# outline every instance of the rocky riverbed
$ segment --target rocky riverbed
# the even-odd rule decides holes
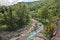
[[[19,29],[16,31],[8,32],[6,31],[0,32],[0,36],[1,40],[23,40],[28,34],[29,36],[30,30],[29,29],[33,26],[34,26],[36,22],[33,18],[28,26],[27,24],[27,27],[23,28],[24,29]],[[33,40],[45,40],[47,38],[45,37],[44,36],[42,33],[39,33],[33,38],[30,39]]]

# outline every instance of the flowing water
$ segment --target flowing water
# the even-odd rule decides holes
[[[23,39],[25,40],[30,40],[43,30],[44,26],[42,23],[38,23],[40,24],[38,29],[32,32],[28,35],[26,35],[28,36]],[[32,29],[32,28],[31,27],[31,29]],[[31,30],[30,29],[30,31],[31,31]]]
[[[33,19],[32,18],[33,22],[31,25],[33,26],[29,29],[29,31],[28,35],[23,38],[23,40],[31,40],[33,38],[39,33],[43,30],[44,26],[42,23],[40,23],[37,21]],[[13,37],[15,38],[11,38],[10,40],[14,40],[18,39],[21,40],[19,38],[21,37]],[[35,23],[36,24],[37,22],[38,27],[37,29]],[[22,34],[27,35],[25,33]],[[35,29],[36,27],[36,30],[33,29]],[[32,32],[32,30],[33,30],[33,31]]]

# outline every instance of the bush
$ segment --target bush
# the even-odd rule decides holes
[[[6,30],[7,29],[7,25],[0,25],[0,31]]]

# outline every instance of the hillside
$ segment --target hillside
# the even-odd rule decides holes
[[[44,25],[44,28],[43,31],[41,33],[43,33],[44,37],[46,37],[48,40],[51,40],[51,38],[53,38],[54,35],[53,34],[56,27],[58,27],[57,29],[58,29],[57,35],[59,35],[59,32],[60,30],[59,29],[60,26],[59,25],[60,23],[57,23],[60,20],[60,1],[59,0],[41,0],[41,1],[34,1],[34,2],[19,2],[13,5],[8,5],[7,7],[6,5],[2,5],[2,6],[0,5],[0,33],[1,33],[1,35],[4,35],[2,33],[5,33],[6,30],[8,33],[5,34],[8,36],[11,32],[13,33],[17,32],[17,34],[20,34],[20,32],[18,33],[17,31],[18,29],[23,29],[21,31],[23,30],[25,31],[24,28],[26,28],[27,27],[28,30],[29,26],[27,27],[27,25],[29,25],[31,19],[37,20],[38,22],[37,23],[39,22],[39,23],[42,23]],[[38,33],[36,33],[36,31],[33,31],[31,34],[33,34],[33,35],[28,35],[28,37],[26,38],[28,40],[29,39],[30,40],[31,36],[32,38],[35,37],[35,34],[38,34],[39,35]],[[41,29],[39,29],[36,27],[35,30],[36,28],[39,30],[37,32],[40,32]],[[34,24],[36,23],[33,20]],[[30,28],[31,28],[31,25],[30,25]],[[10,35],[10,36],[13,36],[13,35]],[[35,27],[37,24],[34,26]],[[38,38],[38,40],[40,39]],[[30,29],[33,30],[33,29]],[[30,34],[30,33],[27,33]],[[10,37],[7,37],[10,38]],[[32,23],[31,23],[32,24]],[[40,26],[39,27],[40,27]],[[42,28],[42,27],[41,27]],[[20,30],[19,30],[20,31]],[[13,31],[13,32],[12,31]],[[34,34],[33,33],[34,33]],[[24,35],[24,34],[23,34]],[[19,35],[18,35],[19,36]],[[55,35],[56,36],[56,35]],[[14,36],[15,37],[15,36]],[[0,37],[1,38],[1,37]],[[34,38],[35,39],[35,38]],[[33,40],[33,39],[32,40]]]

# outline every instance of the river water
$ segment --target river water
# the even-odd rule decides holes
[[[44,25],[41,23],[33,19],[32,20],[33,23],[30,25],[32,25],[30,29],[29,29],[29,33],[27,35],[25,33],[27,33],[28,31],[24,33],[22,35],[24,36],[25,34],[26,36],[22,39],[21,40],[31,40],[33,38],[44,29]],[[19,39],[20,40],[19,38],[21,37],[13,37],[15,38],[11,38],[10,40],[14,40]],[[35,30],[33,31],[31,30],[37,28],[35,27],[36,25],[35,26],[36,22],[38,24],[38,28]]]
[[[43,30],[44,26],[42,23],[37,23],[39,24],[39,28],[36,30],[32,32],[28,35],[26,35],[28,36],[23,39],[24,40],[31,40],[33,38],[39,33]],[[32,29],[32,28],[31,27],[31,29]],[[30,31],[31,31],[31,30],[30,29]]]

